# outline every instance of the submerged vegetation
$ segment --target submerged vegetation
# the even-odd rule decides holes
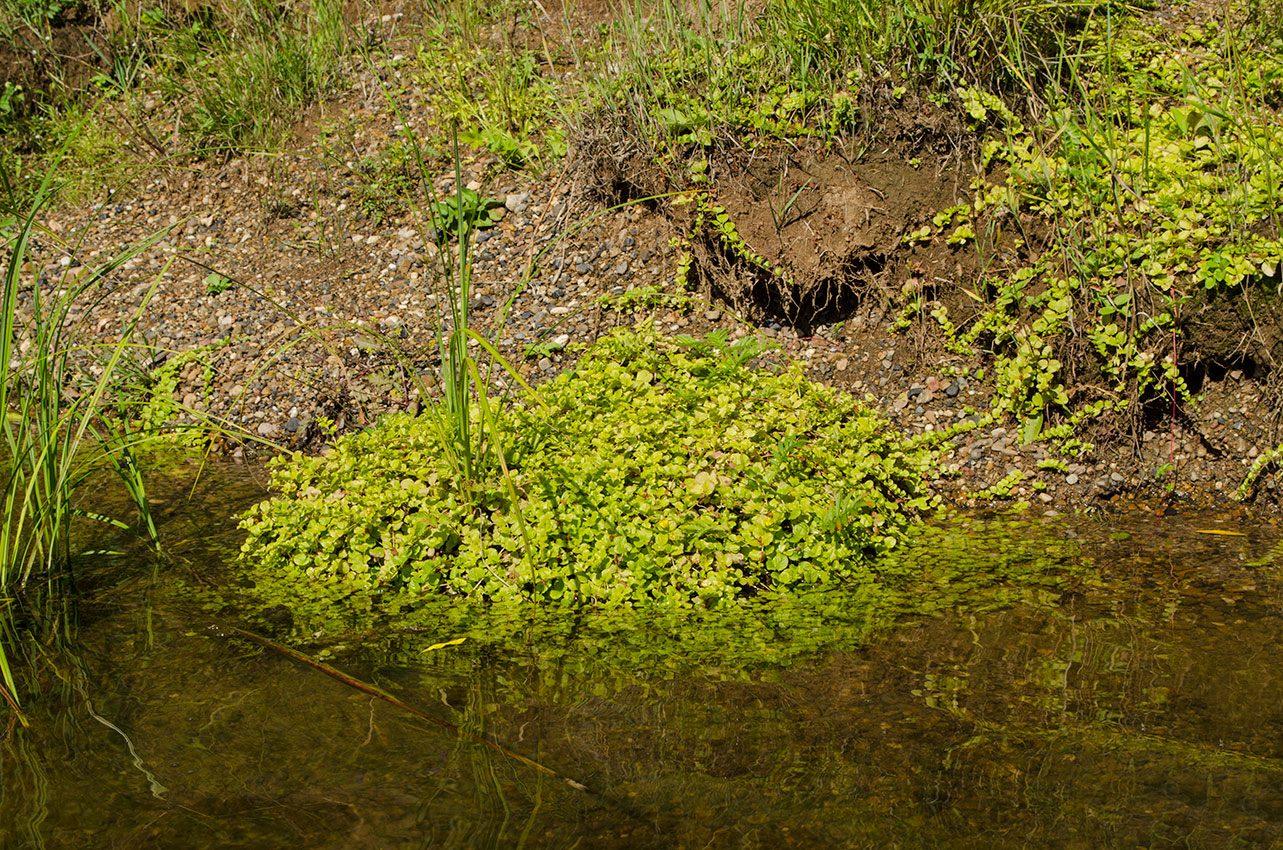
[[[1102,582],[1102,574],[1091,553],[1062,517],[1030,520],[1008,515],[985,517],[944,513],[906,528],[892,551],[847,571],[856,578],[822,584],[767,587],[717,606],[690,605],[685,593],[671,592],[669,604],[569,604],[569,597],[534,605],[516,592],[499,599],[388,591],[387,587],[346,588],[340,605],[326,589],[300,593],[298,575],[268,567],[252,571],[253,588],[217,591],[193,585],[185,592],[209,610],[243,609],[250,628],[279,638],[314,642],[322,658],[342,655],[379,640],[394,654],[415,657],[446,640],[467,644],[464,652],[513,652],[518,646],[536,647],[541,666],[560,674],[608,673],[625,681],[696,673],[714,678],[745,679],[763,670],[787,668],[824,651],[862,646],[906,619],[939,616],[941,612],[980,613],[1031,599],[1050,600]],[[326,583],[319,575],[307,584]]]

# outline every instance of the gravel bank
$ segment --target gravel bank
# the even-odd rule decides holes
[[[55,289],[129,245],[158,233],[154,248],[123,264],[104,299],[75,317],[92,336],[115,339],[154,282],[157,291],[139,319],[140,368],[176,371],[175,397],[187,408],[243,431],[251,440],[226,442],[232,456],[286,448],[318,449],[327,438],[316,421],[323,416],[342,430],[368,425],[386,410],[418,407],[409,370],[431,381],[438,328],[437,249],[425,223],[411,210],[380,218],[363,200],[364,184],[356,172],[310,152],[259,160],[244,159],[154,172],[146,183],[103,204],[50,214],[32,252],[31,272],[41,267],[41,286]],[[463,176],[471,188],[502,202],[502,220],[476,238],[472,314],[476,326],[491,335],[512,298],[498,347],[534,383],[572,364],[577,346],[639,316],[601,307],[600,298],[650,286],[670,289],[678,260],[672,225],[662,214],[641,204],[606,213],[584,199],[585,174],[561,173],[538,178],[502,171],[491,157],[468,159]],[[1258,455],[1272,447],[1272,423],[1261,421],[1263,387],[1243,372],[1231,371],[1203,383],[1201,404],[1192,416],[1154,425],[1136,439],[1117,438],[1080,458],[1054,458],[1043,445],[1024,446],[1011,422],[986,423],[956,435],[939,488],[956,502],[974,503],[976,494],[998,486],[1002,502],[1024,499],[1045,510],[1064,510],[1114,500],[1174,495],[1203,503],[1229,497]],[[803,339],[779,324],[747,327],[713,303],[682,312],[660,307],[653,314],[666,332],[701,334],[718,327],[770,337],[789,356],[807,362],[813,377],[861,395],[904,434],[970,428],[988,408],[991,387],[979,377],[982,363],[932,356],[927,339],[888,333],[889,318],[876,305]],[[379,98],[358,95],[365,85],[312,121],[318,124],[344,115],[359,128],[353,138],[361,155],[376,155],[395,130]],[[1260,481],[1259,498],[1274,504],[1277,482],[1272,470]],[[442,166],[437,191],[453,190],[452,172]]]

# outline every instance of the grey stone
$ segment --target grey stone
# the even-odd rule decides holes
[[[507,194],[504,201],[504,207],[509,211],[516,213],[522,213],[527,209],[529,202],[530,192]]]

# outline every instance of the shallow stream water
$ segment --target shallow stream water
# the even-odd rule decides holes
[[[226,474],[201,486],[202,499],[161,511],[174,559],[167,567],[111,562],[89,584],[69,647],[49,650],[25,703],[31,725],[0,746],[0,846],[7,848],[345,848],[950,848],[1283,847],[1283,585],[1277,580],[1283,536],[1273,525],[1246,525],[1234,517],[1138,512],[1128,517],[1045,521],[1018,533],[1075,544],[1063,554],[1093,567],[1070,586],[1020,591],[1005,608],[918,616],[859,645],[835,646],[784,664],[682,664],[680,635],[671,662],[627,663],[587,637],[453,645],[432,649],[372,631],[299,647],[357,683],[235,633],[236,610],[212,604],[201,583],[223,583],[236,536],[227,514],[256,496],[254,488]],[[984,558],[1004,555],[983,538],[974,543]]]

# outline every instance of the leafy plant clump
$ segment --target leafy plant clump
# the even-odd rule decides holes
[[[936,506],[923,481],[936,459],[930,450],[905,443],[849,396],[808,381],[797,366],[778,373],[744,366],[761,349],[728,343],[724,336],[674,342],[644,327],[616,333],[590,348],[577,369],[541,387],[502,417],[507,475],[472,482],[458,481],[442,454],[438,432],[424,419],[394,414],[375,428],[340,440],[327,457],[281,457],[271,468],[279,496],[255,506],[242,521],[249,534],[242,553],[257,566],[260,580],[333,599],[373,591],[398,599],[432,595],[630,606],[652,602],[725,608],[764,591],[827,583],[866,586],[893,579],[878,573],[875,558],[896,546],[915,516]]]
[[[463,188],[455,194],[433,202],[429,207],[433,223],[439,228],[441,233],[452,233],[456,238],[468,236],[473,229],[486,229],[494,226],[501,218],[503,211],[501,202],[483,197],[471,189]]]

